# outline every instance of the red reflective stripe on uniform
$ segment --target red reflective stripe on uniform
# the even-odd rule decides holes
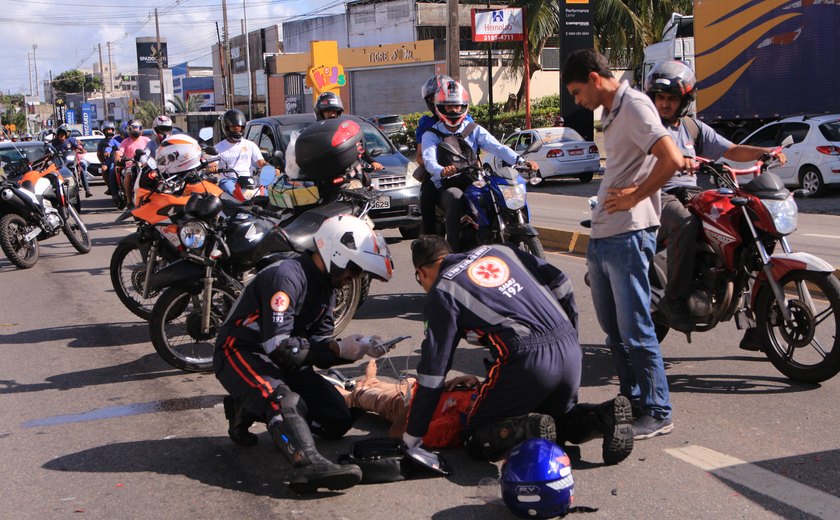
[[[234,338],[230,336],[225,343],[223,348],[227,359],[231,366],[248,385],[261,391],[261,395],[265,398],[268,399],[274,390],[270,383],[265,380],[250,366],[237,349],[233,348]],[[279,405],[271,400],[271,405],[275,410],[279,410]],[[252,378],[242,372],[243,368]],[[242,369],[237,366],[237,362],[242,364]]]
[[[494,387],[499,377],[501,366],[506,362],[508,355],[508,351],[506,345],[494,334],[487,335],[492,346],[495,347],[497,354],[497,359],[489,370],[487,378],[478,390],[476,399],[467,417],[467,423],[469,423],[475,413],[479,408],[488,391]]]
[[[246,326],[254,322],[259,319],[259,311],[257,311],[252,314],[243,318],[241,318],[235,322],[235,326]]]

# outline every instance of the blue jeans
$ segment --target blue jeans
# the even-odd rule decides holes
[[[620,393],[631,399],[639,399],[644,413],[659,419],[669,418],[671,414],[670,395],[661,353],[650,312],[651,291],[648,276],[649,265],[655,253],[656,233],[653,227],[646,230],[629,232],[609,237],[590,240],[587,252],[587,260],[593,303],[600,326],[607,335],[606,343],[611,349],[620,383]]]

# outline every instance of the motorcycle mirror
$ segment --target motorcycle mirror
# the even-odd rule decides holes
[[[542,146],[542,142],[540,141],[535,141],[537,140],[531,142],[525,150],[522,155],[530,154],[538,151]]]
[[[207,146],[203,151],[205,155],[210,155],[214,156],[219,154],[218,153],[214,147],[212,146]]]
[[[792,192],[794,198],[806,198],[810,197],[811,193],[808,190],[804,189],[797,189]]]
[[[213,139],[214,132],[212,127],[205,127],[199,130],[199,139],[203,141],[208,142]]]
[[[143,149],[137,149],[134,154],[134,160],[137,161],[144,155],[145,150]]]
[[[272,165],[266,164],[261,168],[259,176],[260,180],[260,185],[267,186],[273,183],[277,175],[277,170]]]
[[[151,169],[157,169],[157,167],[156,160],[153,158],[151,157],[147,159],[146,165]]]

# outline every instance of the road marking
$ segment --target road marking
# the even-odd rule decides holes
[[[840,236],[830,235],[816,234],[804,233],[800,235],[802,236],[813,237],[821,238],[840,239]]]
[[[840,511],[840,498],[805,485],[750,463],[712,450],[701,446],[687,446],[683,448],[665,449],[668,454],[711,473],[718,477],[745,487],[809,514],[819,518],[836,519]]]

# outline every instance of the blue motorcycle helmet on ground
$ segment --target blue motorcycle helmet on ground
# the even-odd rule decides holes
[[[542,438],[533,438],[525,441],[511,451],[501,471],[501,488],[503,501],[511,512],[521,518],[547,519],[564,516],[569,512],[574,492],[574,482],[569,458],[562,448],[554,443]]]

